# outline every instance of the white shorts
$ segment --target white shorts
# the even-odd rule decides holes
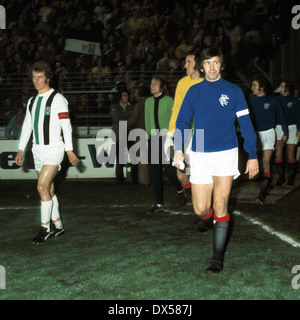
[[[276,136],[276,140],[281,140],[284,134],[283,130],[282,129],[281,125],[276,125],[275,130]]]
[[[191,173],[190,182],[193,184],[208,184],[213,182],[213,176],[233,176],[235,180],[240,174],[238,167],[238,148],[217,152],[207,152],[209,153],[195,152],[191,151],[190,157],[191,167]]]
[[[258,131],[259,138],[258,145],[258,150],[274,150],[275,143],[276,141],[276,136],[275,131],[273,128],[268,130],[262,131]]]
[[[297,145],[298,144],[297,131],[297,126],[295,125],[289,125],[288,128],[288,139],[286,143],[287,144],[293,144]],[[281,125],[277,125],[275,129],[276,133],[276,138],[277,140],[281,140],[284,134],[284,133],[282,129]]]
[[[61,141],[60,143],[53,145],[40,145],[34,144],[32,150],[35,167],[36,172],[37,171],[41,171],[44,165],[56,165],[60,166],[58,170],[62,169],[60,165],[64,158],[65,151],[65,147],[63,142]]]

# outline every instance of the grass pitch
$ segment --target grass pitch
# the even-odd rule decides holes
[[[292,268],[300,263],[299,249],[278,236],[280,233],[300,245],[300,216],[298,208],[300,189],[296,189],[273,205],[260,205],[231,202],[230,207],[232,227],[230,239],[225,258],[224,270],[218,275],[205,275],[205,270],[209,263],[212,253],[212,231],[200,234],[193,223],[193,211],[190,201],[184,208],[176,205],[176,192],[171,185],[165,182],[165,194],[166,212],[153,216],[144,213],[153,203],[150,187],[130,184],[117,185],[111,180],[63,180],[59,186],[58,193],[63,221],[66,230],[65,235],[48,241],[43,246],[32,245],[31,240],[38,230],[40,221],[39,208],[39,200],[36,189],[36,181],[0,181],[1,200],[0,219],[1,223],[0,244],[0,263],[6,270],[6,289],[0,290],[0,300],[263,300],[298,300],[300,296],[300,289],[293,288],[292,283],[300,284],[296,274],[292,274]]]

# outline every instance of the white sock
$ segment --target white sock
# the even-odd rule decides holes
[[[53,206],[52,210],[51,219],[53,222],[56,228],[61,229],[63,228],[63,226],[60,215],[59,208],[59,203],[56,195],[54,195],[52,199],[53,203]]]
[[[50,232],[50,221],[53,204],[52,200],[48,201],[41,201],[41,223],[42,227],[48,228],[47,229],[47,231]]]
[[[52,220],[54,224],[57,229],[62,229],[63,227],[63,226],[60,215],[59,210],[59,203],[56,195],[56,193],[52,199],[53,203],[53,205],[51,219]]]

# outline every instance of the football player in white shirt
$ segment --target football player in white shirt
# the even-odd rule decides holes
[[[31,70],[32,79],[34,86],[38,93],[36,97],[29,99],[17,153],[15,160],[16,164],[21,167],[23,152],[33,132],[33,146],[32,150],[35,167],[38,177],[37,189],[39,193],[41,201],[41,226],[40,231],[37,236],[33,239],[33,243],[41,244],[49,238],[63,234],[64,230],[59,211],[59,204],[54,191],[54,185],[53,181],[57,172],[60,170],[60,165],[66,152],[70,163],[74,166],[78,165],[80,161],[73,151],[72,138],[72,129],[68,109],[68,102],[60,93],[56,93],[50,106],[45,106],[49,97],[55,90],[51,88],[52,72],[49,66],[45,63],[41,61],[34,64]],[[51,219],[54,224],[54,229],[50,231],[50,223]],[[64,142],[62,137],[63,132]]]

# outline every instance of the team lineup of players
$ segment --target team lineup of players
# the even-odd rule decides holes
[[[230,221],[228,210],[228,202],[233,180],[240,175],[238,168],[238,140],[235,121],[237,119],[242,133],[244,150],[249,155],[244,173],[251,179],[259,173],[257,151],[262,150],[263,160],[263,177],[258,202],[264,203],[271,180],[270,160],[274,149],[276,150],[275,164],[280,174],[276,185],[281,186],[285,182],[283,148],[286,143],[289,174],[288,172],[287,186],[292,186],[296,172],[295,148],[298,143],[300,127],[300,101],[292,95],[291,85],[285,80],[281,85],[280,98],[272,97],[268,94],[266,82],[258,77],[253,79],[251,90],[254,96],[250,100],[250,114],[246,99],[240,87],[224,79],[222,75],[225,65],[223,54],[217,48],[209,47],[199,54],[192,52],[186,55],[186,76],[178,82],[167,134],[164,138],[164,157],[169,153],[169,148],[174,148],[174,158],[169,160],[174,162],[178,179],[186,190],[191,187],[194,212],[197,219],[199,231],[205,231],[213,227],[213,255],[206,273],[217,273],[223,270],[225,247]],[[17,154],[15,160],[18,165],[22,165],[22,154],[33,132],[33,154],[35,166],[38,176],[38,190],[41,200],[41,227],[39,233],[32,241],[36,244],[41,244],[51,237],[56,237],[64,233],[63,225],[60,217],[58,200],[55,194],[53,180],[60,167],[65,151],[71,164],[75,166],[79,164],[79,160],[73,151],[71,122],[69,118],[68,103],[62,95],[51,88],[52,72],[48,65],[42,62],[34,64],[31,71],[33,84],[38,92],[37,96],[29,99]],[[184,142],[185,131],[192,128],[191,133]],[[186,171],[180,169],[182,164],[186,162]],[[49,104],[49,98],[52,94],[53,101]],[[51,231],[51,220],[55,226]],[[253,126],[251,116],[255,122]]]

